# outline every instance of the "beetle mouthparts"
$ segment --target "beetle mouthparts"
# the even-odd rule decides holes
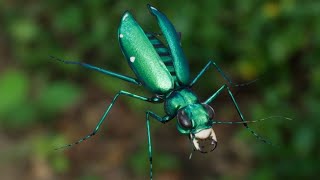
[[[199,132],[193,135],[194,134],[190,134],[190,137],[194,146],[194,148],[202,153],[207,153],[213,151],[217,146],[217,141],[216,136],[213,130],[213,129],[209,128],[211,129],[206,129]]]

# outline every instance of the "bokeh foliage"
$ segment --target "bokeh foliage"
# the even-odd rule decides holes
[[[320,144],[317,139],[320,135],[320,62],[320,2],[291,0],[275,1],[219,1],[215,0],[193,1],[105,1],[99,0],[83,1],[27,1],[23,2],[3,0],[0,4],[0,172],[4,179],[140,179],[148,177],[148,165],[145,136],[144,111],[150,108],[161,113],[163,108],[124,98],[120,100],[98,136],[86,143],[65,151],[53,151],[55,147],[82,137],[92,129],[114,94],[121,89],[144,95],[150,95],[145,90],[79,67],[66,65],[49,59],[50,55],[66,59],[86,62],[117,72],[133,76],[120,51],[116,36],[120,17],[125,10],[130,10],[146,31],[160,32],[155,20],[147,11],[146,4],[150,3],[166,14],[182,35],[182,44],[191,66],[191,74],[195,76],[210,58],[216,61],[236,83],[247,82],[257,78],[257,82],[239,89],[234,89],[240,106],[248,120],[260,119],[272,115],[281,115],[290,117],[294,120],[274,119],[258,124],[252,124],[257,131],[279,146],[275,147],[269,146],[258,141],[241,126],[217,126],[218,138],[222,137],[217,150],[205,156],[198,155],[188,162],[187,158],[190,148],[187,140],[176,132],[174,122],[164,126],[156,122],[152,123],[154,154],[155,179],[263,179],[302,178],[315,179],[320,169]],[[201,80],[195,89],[201,98],[205,98],[226,82],[213,69]],[[213,103],[218,118],[226,120],[234,120],[238,117],[228,97],[224,95]]]

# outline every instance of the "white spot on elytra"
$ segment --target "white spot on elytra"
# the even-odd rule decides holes
[[[130,57],[130,62],[134,63],[133,62],[135,61],[135,57],[133,56]]]
[[[123,20],[125,20],[128,16],[127,12],[123,17]]]
[[[122,38],[124,37],[123,34],[120,34],[119,37]]]
[[[154,10],[158,10],[154,7],[153,6],[149,7]]]

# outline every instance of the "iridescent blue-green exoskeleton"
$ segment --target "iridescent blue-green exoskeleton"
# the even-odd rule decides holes
[[[193,145],[194,149],[203,153],[213,151],[217,146],[217,139],[213,127],[214,124],[221,124],[225,123],[214,120],[214,109],[208,104],[213,101],[226,89],[241,119],[238,123],[242,124],[255,136],[260,140],[265,141],[247,126],[246,122],[229,87],[233,85],[231,81],[213,61],[209,61],[207,65],[203,68],[195,78],[190,79],[189,66],[185,56],[181,47],[180,36],[177,32],[172,24],[165,15],[152,6],[148,5],[149,11],[157,20],[162,32],[161,34],[167,42],[163,43],[158,37],[158,34],[145,32],[140,26],[129,12],[125,12],[121,19],[118,31],[118,38],[121,49],[129,65],[136,76],[135,78],[112,72],[98,67],[83,63],[71,61],[67,61],[54,58],[68,64],[76,64],[102,73],[146,88],[155,95],[151,97],[146,97],[138,95],[122,90],[117,93],[99,121],[92,133],[72,144],[67,145],[62,147],[67,147],[81,142],[96,134],[118,97],[122,95],[127,96],[144,101],[154,103],[164,103],[165,116],[160,116],[150,111],[146,111],[146,120],[148,143],[148,149],[150,164],[150,176],[152,179],[152,148],[150,132],[150,119],[152,118],[162,123],[165,123],[176,117],[177,119],[177,128],[180,133],[187,135]],[[228,82],[223,85],[209,97],[205,101],[201,102],[191,88],[198,80],[212,65]],[[224,122],[230,124],[235,122]]]

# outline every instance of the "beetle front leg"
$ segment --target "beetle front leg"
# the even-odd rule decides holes
[[[258,134],[245,123],[246,121],[234,97],[234,96],[231,91],[229,87],[227,86],[226,88],[231,99],[237,112],[240,117],[241,121],[244,122],[243,124],[247,130],[249,130],[256,138],[257,139],[267,144],[274,146],[274,144],[265,139]]]
[[[248,126],[244,117],[230,89],[225,83],[223,86],[222,86],[212,95],[205,101],[202,103],[208,104],[210,103],[216,98],[224,91],[222,90],[227,90],[228,93],[230,98],[231,98],[233,104],[240,118],[243,123],[242,123],[245,127],[248,130],[259,140],[270,145],[274,145],[272,143],[268,141],[263,138]]]
[[[150,123],[149,116],[153,117],[155,119],[160,122],[164,124],[172,119],[173,118],[167,115],[163,117],[161,117],[153,112],[151,111],[147,111],[146,114],[146,121],[147,131],[148,147],[148,153],[150,165],[150,179],[152,180],[153,175],[152,170],[152,145],[151,138],[150,127]]]

